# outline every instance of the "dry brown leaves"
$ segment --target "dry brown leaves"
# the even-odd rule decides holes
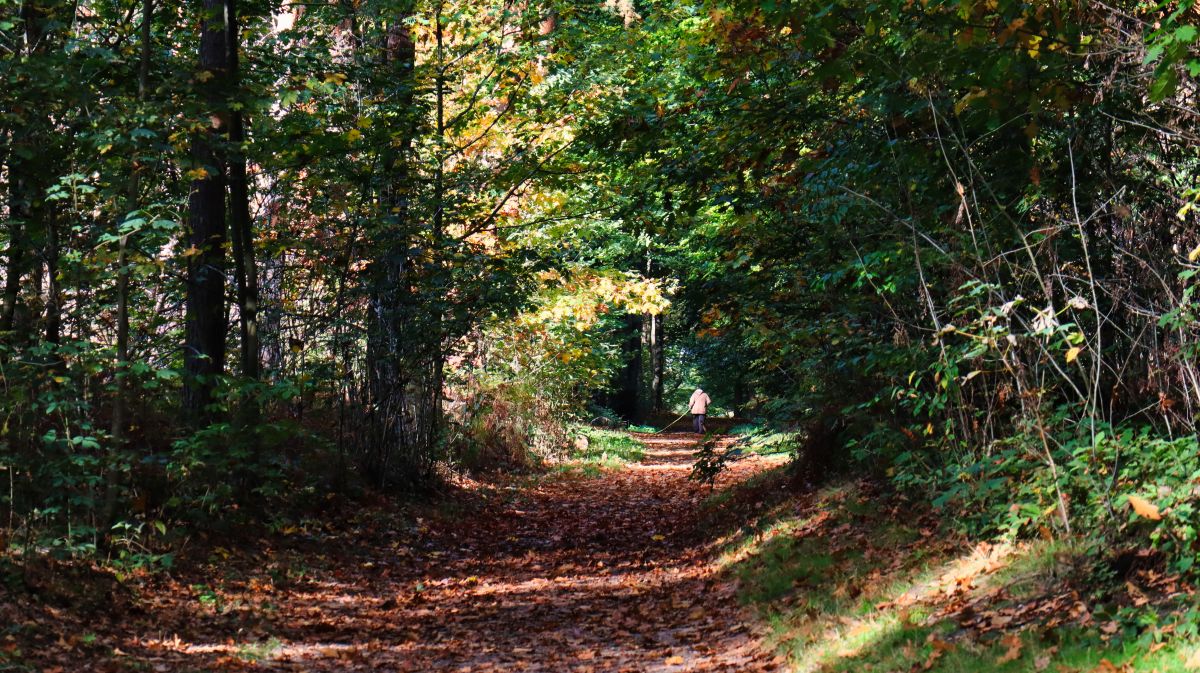
[[[505,484],[481,486],[473,513],[457,518],[396,516],[383,506],[344,522],[329,521],[306,530],[289,530],[265,544],[216,546],[208,562],[148,581],[135,604],[97,615],[66,610],[56,618],[48,605],[21,610],[36,626],[1,644],[38,670],[263,671],[571,671],[582,673],[653,671],[746,672],[777,670],[781,662],[763,649],[752,618],[739,606],[732,583],[718,574],[696,525],[698,504],[710,491],[688,480],[694,440],[687,435],[643,436],[649,447],[645,463],[598,478],[567,476],[545,480],[526,491]],[[724,488],[774,464],[768,459],[751,457],[734,464],[716,485]]]

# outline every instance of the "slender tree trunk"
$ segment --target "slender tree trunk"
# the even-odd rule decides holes
[[[445,135],[446,131],[445,118],[445,83],[444,34],[442,20],[442,3],[438,1],[435,11],[435,40],[436,46],[435,59],[437,69],[435,75],[435,92],[437,148],[437,164],[434,185],[434,212],[433,221],[435,241],[440,244],[444,231],[445,189],[444,171],[445,167]]]
[[[742,416],[750,399],[750,391],[747,382],[744,368],[738,368],[734,376],[733,397],[733,411],[735,416]]]
[[[226,234],[225,192],[226,176],[221,158],[229,117],[226,101],[229,91],[229,67],[224,3],[220,0],[203,0],[200,42],[199,71],[210,74],[197,85],[203,93],[211,126],[193,138],[191,151],[192,169],[200,172],[191,185],[188,221],[189,244],[185,351],[184,410],[191,423],[202,424],[213,419],[210,406],[213,402],[216,379],[224,374],[227,321],[224,300],[226,264],[225,254]]]
[[[253,380],[259,379],[261,370],[258,307],[259,300],[257,271],[253,243],[253,224],[249,213],[247,168],[244,154],[235,149],[236,155],[229,165],[230,187],[230,230],[235,266],[241,337],[240,362],[243,377]],[[233,115],[231,121],[231,141],[236,144],[244,141],[243,119],[240,112]]]
[[[154,0],[142,0],[142,22],[140,26],[140,54],[138,84],[138,102],[144,102],[148,88],[152,49],[152,23],[154,12]]]
[[[102,532],[105,536],[115,522],[120,478],[120,454],[125,441],[127,398],[127,373],[129,358],[129,319],[128,314],[129,280],[126,236],[122,236],[119,245],[118,257],[117,308],[117,336],[116,340],[117,358],[115,374],[116,389],[112,408],[111,433],[113,459],[105,475],[105,495],[101,514]]]
[[[0,332],[11,332],[15,325],[15,318],[20,297],[20,285],[25,265],[26,225],[29,215],[22,175],[23,167],[15,147],[8,165],[8,214],[9,238],[5,256],[5,282],[2,301],[0,305]],[[15,143],[17,135],[14,131],[13,138]]]
[[[246,141],[244,113],[239,109],[231,112],[229,133],[231,146],[228,166],[230,233],[234,260],[241,335],[240,363],[243,377],[256,381],[260,373],[260,359],[258,309],[258,282],[253,243],[253,225],[250,214],[247,164],[244,145]],[[239,88],[241,77],[239,61],[240,32],[236,0],[226,0],[228,62],[230,70],[231,87]]]
[[[655,412],[661,412],[664,408],[665,337],[664,326],[664,314],[654,315],[649,316],[649,330],[651,370],[651,387],[652,407]]]
[[[130,275],[128,267],[128,234],[120,236],[117,263],[117,331],[116,336],[115,391],[112,408],[110,429],[112,444],[112,455],[105,476],[104,500],[101,515],[101,531],[105,536],[115,522],[119,491],[121,455],[125,440],[127,409],[130,323],[129,318]],[[138,103],[144,103],[147,94],[152,46],[152,25],[154,9],[154,0],[142,0],[142,22],[140,28],[140,58],[138,76]],[[140,185],[142,168],[135,160],[131,168],[127,212],[135,210],[140,200]]]
[[[643,320],[642,315],[630,315],[625,317],[625,338],[622,348],[625,364],[620,373],[614,399],[613,410],[628,420],[635,422],[642,420],[641,416],[642,408],[641,402],[642,398],[643,354],[642,342]]]
[[[39,214],[44,214],[39,206],[44,199],[47,179],[45,172],[50,164],[43,155],[47,147],[46,128],[51,121],[44,117],[16,126],[12,132],[11,152],[7,168],[9,191],[9,242],[6,254],[6,276],[2,302],[0,306],[0,333],[22,328],[22,341],[32,338],[27,325],[17,325],[20,315],[21,281],[36,256],[36,245],[41,237]],[[57,34],[47,32],[53,18],[66,10],[61,2],[37,2],[25,0],[19,10],[24,40],[22,57],[32,59],[50,50],[57,41]]]
[[[435,181],[433,232],[433,254],[435,258],[436,288],[449,289],[449,272],[444,259],[446,195],[445,171],[447,140],[446,135],[447,130],[445,117],[446,79],[443,14],[444,3],[438,0],[435,10],[435,29],[437,70],[435,74],[435,116],[437,140],[437,163]],[[451,317],[443,313],[438,316],[433,334],[429,335],[431,378],[425,391],[427,418],[424,423],[427,435],[425,451],[432,451],[442,428],[442,403],[445,361],[442,346],[445,321]]]
[[[254,249],[253,224],[250,213],[244,112],[240,106],[231,111],[229,132],[230,148],[227,165],[229,185],[229,216],[231,247],[234,260],[237,305],[239,310],[241,375],[248,381],[258,381],[261,369],[258,309],[258,280]],[[249,469],[243,471],[241,486],[244,491],[243,500],[258,486],[262,460],[261,447],[256,434],[261,412],[258,399],[253,395],[239,401],[238,415],[239,441],[247,443],[251,458]],[[231,89],[240,95],[241,74],[239,57],[240,45],[240,24],[237,0],[225,0],[228,56]]]
[[[10,224],[9,240],[6,255],[6,275],[2,306],[0,306],[0,332],[11,332],[15,325],[15,317],[20,295],[20,282],[23,270],[25,251],[25,217],[27,212],[19,202],[21,191],[14,180],[10,185],[10,200],[9,204]],[[10,168],[10,178],[14,169]]]
[[[47,236],[44,251],[47,278],[46,299],[44,310],[44,334],[45,340],[48,344],[59,345],[61,341],[62,318],[61,313],[61,283],[59,279],[60,247],[60,230],[58,221],[55,213],[47,213]]]
[[[429,376],[421,368],[423,354],[420,341],[429,337],[413,330],[415,269],[412,259],[414,224],[410,222],[411,176],[411,147],[416,124],[406,122],[400,131],[400,139],[383,152],[379,228],[372,234],[377,250],[370,280],[367,355],[368,418],[364,468],[380,487],[397,480],[419,481],[425,468],[426,405],[423,393]],[[383,39],[382,62],[395,98],[403,114],[412,115],[414,86],[415,46],[406,24],[407,12],[392,16]]]

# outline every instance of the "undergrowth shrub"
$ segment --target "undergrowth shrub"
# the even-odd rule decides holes
[[[115,436],[105,415],[111,412],[111,401],[89,394],[82,377],[96,368],[100,355],[74,343],[47,353],[62,362],[28,378],[11,379],[15,369],[29,365],[17,361],[0,368],[8,414],[0,436],[0,551],[18,554],[25,564],[42,555],[58,559],[103,559],[119,570],[169,567],[173,548],[192,529],[258,522],[262,510],[309,506],[320,482],[334,474],[336,453],[330,440],[301,426],[291,412],[300,388],[290,378],[255,384],[228,377],[217,382],[214,416],[224,419],[191,431],[177,420],[179,371],[134,362],[122,374],[129,391],[129,422],[122,436]],[[243,409],[255,409],[254,422],[241,421]],[[0,346],[0,361],[7,355]]]
[[[1083,509],[1101,523],[1111,513],[1111,525],[1119,538],[1137,542],[1148,539],[1153,547],[1164,552],[1178,571],[1194,572],[1200,552],[1200,538],[1197,533],[1197,507],[1200,503],[1200,443],[1195,435],[1172,439],[1158,436],[1148,427],[1124,428],[1110,434],[1099,432],[1095,446],[1082,446],[1076,450],[1078,460],[1100,477],[1107,488],[1099,488],[1100,484],[1084,492]]]
[[[1196,516],[1200,495],[1200,443],[1194,435],[1174,439],[1158,436],[1151,427],[1142,426],[1102,430],[1092,437],[1055,437],[1049,457],[1044,453],[1039,436],[1024,433],[1000,440],[969,460],[931,460],[928,454],[912,452],[899,456],[891,471],[893,484],[903,491],[929,498],[934,506],[952,514],[945,521],[974,536],[1029,537],[1056,537],[1069,533],[1091,538],[1101,550],[1112,551],[1131,546],[1148,546],[1162,552],[1176,571],[1193,572],[1200,550]]]
[[[562,410],[553,400],[539,394],[528,385],[517,382],[499,382],[473,390],[467,399],[451,410],[452,433],[451,440],[456,460],[467,467],[480,468],[507,465],[529,466],[538,460],[559,454],[565,449],[568,441],[566,422],[560,414]]]
[[[1190,324],[1180,324],[1180,316],[1191,310],[1190,292],[1180,294],[1178,304],[1158,303],[1159,318],[1137,313],[1122,329],[1135,325],[1145,333],[1166,329],[1161,338],[1183,342],[1165,348],[1153,340],[1130,340],[1129,331],[1115,331],[1113,313],[1129,309],[1075,277],[1052,289],[1041,284],[1036,269],[1006,267],[999,283],[969,280],[948,293],[933,338],[918,347],[885,345],[880,349],[907,357],[870,361],[883,385],[867,400],[843,400],[852,462],[885,475],[897,488],[925,498],[948,513],[946,522],[975,536],[1032,537],[1084,537],[1106,553],[1134,546],[1156,548],[1176,571],[1193,572],[1200,547],[1194,522],[1200,486],[1200,449],[1189,414],[1193,369]],[[1162,363],[1143,372],[1131,372],[1131,360]],[[1190,291],[1192,274],[1185,271],[1178,278]]]
[[[626,313],[660,313],[668,305],[661,282],[630,274],[601,273],[585,269],[574,269],[566,273],[552,271],[542,274],[542,285],[526,309],[514,316],[498,316],[483,326],[462,357],[474,366],[454,368],[450,385],[454,401],[448,412],[452,423],[451,443],[455,459],[467,467],[501,464],[529,464],[563,456],[570,443],[570,423],[589,420],[615,424],[616,419],[589,407],[594,393],[608,388],[623,363],[622,344]]]

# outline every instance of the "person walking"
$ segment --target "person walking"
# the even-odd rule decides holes
[[[706,416],[707,408],[711,401],[710,397],[700,388],[696,388],[692,394],[689,401],[689,412],[693,414],[693,422],[694,432],[698,434],[703,434],[706,430],[704,423]]]

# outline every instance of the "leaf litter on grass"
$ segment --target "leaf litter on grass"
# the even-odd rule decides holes
[[[1179,579],[1147,566],[1122,582],[1098,582],[1089,556],[1065,543],[1044,540],[1016,543],[974,542],[941,526],[941,513],[866,481],[837,483],[812,494],[783,498],[755,528],[726,541],[726,563],[742,580],[741,599],[754,606],[771,631],[771,639],[797,671],[1055,671],[1059,673],[1089,673],[1099,666],[1115,665],[1117,670],[1166,672],[1184,670],[1183,661],[1195,642],[1195,615],[1185,609],[1194,591]],[[1140,630],[1115,611],[1150,606],[1164,621]],[[1176,638],[1173,618],[1181,627],[1193,635]],[[1099,596],[1102,585],[1110,593]]]

